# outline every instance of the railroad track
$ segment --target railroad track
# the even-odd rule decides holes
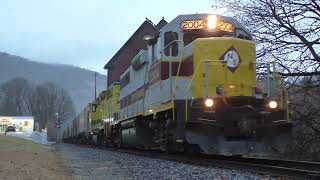
[[[235,169],[244,170],[260,174],[279,176],[287,178],[300,179],[313,179],[320,180],[320,162],[295,161],[287,160],[270,159],[250,158],[235,157],[231,156],[207,155],[197,155],[175,154],[170,154],[157,151],[153,150],[148,150],[130,149],[124,148],[120,149],[104,147],[88,145],[79,145],[82,146],[103,149],[114,151],[141,156],[146,156],[146,157],[162,159],[190,164],[203,166],[222,167],[220,168]]]
[[[168,154],[157,152],[143,151],[139,151],[128,149],[122,149],[116,151],[138,155],[143,156],[147,156],[153,158],[159,158],[174,161],[197,165],[218,167],[232,169],[236,169],[245,170],[261,174],[269,174],[271,175],[289,177],[299,179],[320,179],[320,163],[311,162],[295,161],[291,161],[271,159],[242,158],[241,157],[221,156],[199,155],[192,156],[177,154]]]

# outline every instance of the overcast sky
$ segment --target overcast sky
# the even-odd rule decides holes
[[[55,0],[1,0],[0,11],[0,50],[34,60],[44,62],[70,64],[100,72],[105,74],[103,67],[106,63],[119,49],[142,23],[147,16],[152,22],[157,23],[164,17],[167,21],[171,21],[175,17],[180,14],[203,13],[214,13],[211,7],[213,0],[164,0],[160,1],[142,0]]]

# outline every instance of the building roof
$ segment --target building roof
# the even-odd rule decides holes
[[[158,32],[164,25],[168,24],[168,23],[164,18],[164,16],[158,23],[155,27]]]
[[[104,67],[104,69],[108,69],[111,65],[117,58],[121,53],[130,43],[134,38],[145,26],[150,25],[157,31],[159,31],[163,26],[167,24],[167,20],[166,22],[164,18],[161,19],[157,25],[154,25],[151,20],[150,21],[147,17],[146,19],[140,26],[126,42],[118,51],[108,62]]]

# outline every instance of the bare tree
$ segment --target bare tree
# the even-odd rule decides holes
[[[63,122],[74,117],[75,113],[73,103],[71,98],[65,90],[51,83],[46,83],[36,87],[34,96],[36,99],[36,104],[35,108],[39,109],[35,112],[38,112],[37,116],[40,121],[42,121],[42,126],[48,127],[48,139],[52,140],[56,138],[56,130],[57,130],[54,126],[56,121]]]
[[[320,41],[320,2],[317,0],[220,0],[218,7],[226,8],[238,19],[243,23],[251,30],[258,45],[257,48],[257,56],[259,64],[259,67],[266,67],[262,64],[269,60],[276,61],[282,75],[288,77],[296,77],[320,75],[320,59],[319,55]],[[265,69],[260,72],[266,72]]]
[[[320,56],[319,52],[320,48],[320,0],[220,0],[214,5],[218,8],[226,8],[229,14],[233,16],[246,26],[252,32],[254,39],[257,43],[257,66],[259,75],[265,75],[268,67],[266,64],[270,61],[275,61],[277,68],[290,91],[290,106],[293,111],[293,117],[296,123],[294,130],[294,145],[292,149],[296,158],[320,159],[318,155],[320,151],[320,128],[319,123],[320,101]]]
[[[64,89],[60,88],[55,85],[51,83],[46,83],[36,87],[35,91],[36,103],[36,108],[39,108],[38,112],[42,113],[38,115],[43,119],[55,119],[59,121],[64,121],[73,117],[75,113],[72,100],[69,95]]]
[[[28,109],[27,101],[27,97],[30,92],[31,85],[24,79],[22,78],[15,78],[1,85],[0,90],[1,98],[0,113],[4,115],[30,115],[30,113]]]
[[[316,84],[319,86],[314,88],[314,86],[318,80],[314,78],[314,82],[310,82],[310,78],[304,78],[299,85],[296,85],[290,89],[291,94],[290,98],[291,104],[291,108],[293,112],[293,116],[296,123],[293,134],[295,139],[294,139],[291,151],[291,153],[295,158],[300,159],[305,159],[320,160],[320,97],[320,84]],[[312,84],[312,86],[309,85]]]
[[[39,123],[41,129],[46,127],[52,129],[55,121],[59,121],[62,122],[73,118],[75,114],[74,106],[71,98],[67,92],[63,89],[51,83],[46,83],[39,85],[32,85],[26,80],[22,78],[16,78],[11,80],[10,80],[0,86],[0,113],[3,115],[16,116],[27,115],[31,115],[35,117],[35,121]]]

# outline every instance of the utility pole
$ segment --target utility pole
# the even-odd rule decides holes
[[[94,88],[95,86],[94,91],[95,91],[94,94],[94,99],[96,99],[96,82],[97,72],[95,72],[94,76],[95,74],[95,81]]]
[[[56,141],[58,144],[59,140],[59,130],[61,126],[60,118],[59,117],[59,113],[56,113],[54,114],[55,118],[55,122],[54,126],[56,129]]]

